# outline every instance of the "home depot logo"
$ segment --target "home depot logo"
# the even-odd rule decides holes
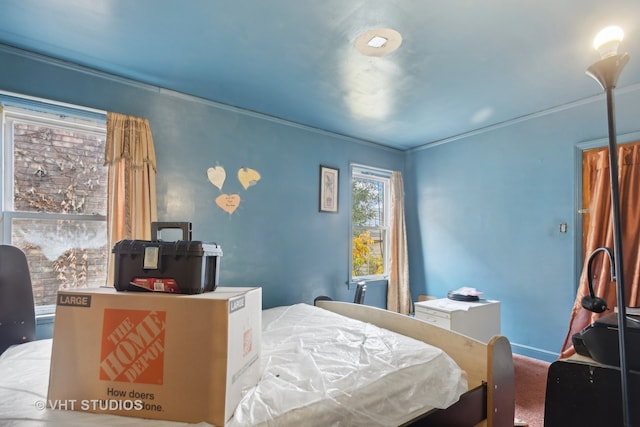
[[[100,379],[104,380],[148,384],[163,384],[166,312],[162,311],[130,310],[116,309],[105,309],[103,317],[103,327],[101,344]]]

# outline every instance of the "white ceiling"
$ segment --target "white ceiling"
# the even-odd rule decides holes
[[[303,1],[276,0],[3,0],[0,15],[0,43],[61,59],[112,74],[329,131],[402,149],[417,147],[575,102],[602,93],[598,84],[585,75],[585,69],[599,58],[590,43],[597,32],[606,25],[617,24],[626,30],[622,48],[632,56],[620,79],[619,88],[640,82],[640,1],[636,0],[346,0]],[[382,27],[399,31],[403,41],[397,50],[384,57],[364,56],[353,47],[356,40],[365,31]]]

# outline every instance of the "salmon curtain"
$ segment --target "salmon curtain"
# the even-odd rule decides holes
[[[595,257],[592,263],[592,283],[595,295],[606,300],[609,310],[599,314],[583,309],[580,302],[584,296],[589,294],[587,276],[587,264],[589,256],[599,247],[614,248],[613,241],[612,213],[608,148],[586,151],[583,161],[583,168],[587,168],[585,176],[588,176],[588,182],[583,183],[590,197],[589,210],[590,217],[586,236],[583,268],[576,297],[570,318],[569,329],[562,348],[561,357],[568,357],[576,353],[571,340],[572,335],[579,332],[602,316],[612,312],[617,305],[616,283],[611,281],[611,269],[609,260],[604,253]],[[620,199],[623,262],[627,305],[633,307],[640,305],[640,142],[618,146]]]
[[[396,312],[403,314],[409,314],[412,310],[412,306],[409,283],[408,256],[404,206],[404,189],[402,176],[400,172],[394,171],[391,176],[391,234],[390,238],[391,246],[391,251],[390,272],[387,295],[387,309]]]
[[[151,240],[151,222],[157,221],[156,188],[155,176],[156,172],[156,161],[152,135],[147,119],[107,112],[107,133],[105,153],[105,163],[108,167],[108,205],[107,209],[108,241],[110,249],[121,239],[134,239]],[[114,286],[114,256],[110,253],[108,261],[107,286]]]

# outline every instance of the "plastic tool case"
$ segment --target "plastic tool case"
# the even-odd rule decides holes
[[[218,282],[220,257],[222,256],[222,251],[218,244],[191,240],[191,224],[184,222],[157,222],[152,224],[153,241],[137,240],[122,240],[116,243],[112,250],[115,257],[115,288],[119,291],[146,291],[189,294],[197,294],[216,290]],[[167,242],[158,239],[162,229],[182,229],[183,240]]]

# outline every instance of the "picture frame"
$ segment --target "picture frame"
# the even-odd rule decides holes
[[[339,179],[339,169],[324,165],[320,165],[319,188],[319,212],[338,213]]]

